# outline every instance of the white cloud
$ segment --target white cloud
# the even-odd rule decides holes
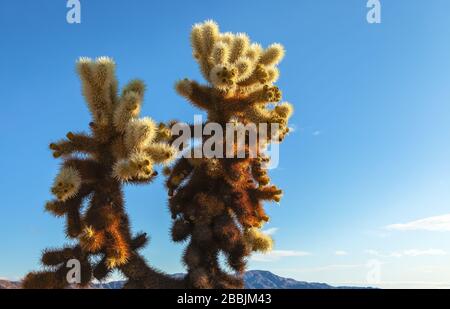
[[[423,255],[434,256],[438,255],[439,256],[448,254],[446,252],[446,251],[439,249],[430,249],[424,250],[410,249],[412,250],[407,250],[403,251],[403,255],[408,256],[421,256]]]
[[[300,269],[296,270],[299,272],[318,272],[327,271],[340,270],[353,269],[364,268],[367,266],[364,264],[331,264],[333,265],[328,265],[315,267]]]
[[[337,256],[343,256],[348,255],[348,252],[347,252],[343,250],[338,250],[333,253]]]
[[[370,249],[366,249],[368,250],[363,251],[367,254],[375,256],[381,256],[381,254],[376,250]]]
[[[440,282],[428,281],[387,281],[383,280],[377,284],[370,284],[366,281],[350,281],[334,283],[330,282],[335,286],[355,286],[368,287],[366,286],[376,287],[384,289],[450,289],[449,283],[444,281]]]
[[[325,272],[330,273],[330,271],[343,271],[355,269],[366,269],[368,265],[364,264],[332,264],[328,265],[324,265],[302,268],[301,267],[295,268],[274,268],[271,270],[281,273],[287,273],[291,274],[302,273],[306,273]]]
[[[365,250],[365,253],[378,257],[383,258],[395,257],[396,258],[407,257],[428,256],[438,256],[447,255],[447,252],[443,250],[439,249],[427,249],[423,250],[419,249],[411,249],[400,251],[396,251],[386,254],[381,253],[377,250],[369,249],[370,250]]]
[[[318,136],[322,133],[321,132],[320,130],[316,130],[311,134],[314,136]]]
[[[282,258],[289,257],[301,257],[311,255],[311,253],[305,251],[287,250],[271,250],[273,251],[264,254],[260,253],[253,254],[251,258],[251,260],[259,262],[268,262],[277,261]]]
[[[409,222],[405,223],[401,223],[393,224],[384,227],[389,230],[408,231],[413,230],[436,231],[450,231],[450,214],[444,214],[444,215],[429,217]]]
[[[274,227],[261,231],[267,235],[271,235],[275,234],[278,230],[278,228],[277,227]]]

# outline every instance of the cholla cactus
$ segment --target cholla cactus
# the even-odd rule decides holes
[[[259,231],[263,224],[269,220],[263,208],[263,201],[280,201],[282,191],[270,184],[270,179],[267,174],[267,163],[269,159],[261,152],[256,157],[234,158],[208,158],[196,159],[180,158],[170,170],[166,184],[168,188],[170,197],[169,205],[173,220],[172,237],[174,241],[184,241],[190,237],[183,259],[188,269],[187,281],[188,287],[201,288],[243,288],[242,274],[246,266],[246,258],[254,251],[269,251],[272,246],[271,238]],[[192,52],[208,85],[201,85],[195,81],[185,79],[176,83],[176,89],[178,93],[189,100],[193,105],[206,111],[208,116],[207,122],[219,123],[225,130],[227,122],[235,122],[245,124],[275,123],[279,125],[278,130],[267,132],[270,137],[278,136],[281,141],[288,132],[288,120],[292,112],[292,106],[288,103],[278,103],[281,99],[281,91],[274,85],[279,75],[277,65],[283,57],[285,49],[279,44],[273,44],[264,50],[259,44],[251,43],[246,34],[220,33],[217,24],[211,20],[194,26],[191,33]],[[222,251],[235,274],[230,274],[221,269],[218,258]],[[261,148],[269,143],[258,139]]]
[[[29,273],[23,281],[24,288],[63,288],[69,284],[66,278],[68,270],[66,262],[71,259],[77,259],[81,266],[81,286],[87,285],[93,277],[101,281],[114,269],[118,269],[128,278],[127,287],[176,287],[178,282],[148,267],[137,251],[145,245],[147,238],[145,232],[132,237],[130,230],[128,217],[125,211],[122,189],[122,183],[148,183],[156,176],[155,165],[169,163],[175,155],[175,150],[167,142],[170,138],[170,131],[162,124],[157,125],[149,118],[138,118],[140,111],[145,89],[144,83],[136,79],[125,86],[120,96],[117,92],[117,81],[115,75],[115,64],[110,58],[102,57],[94,60],[81,57],[76,66],[82,82],[82,89],[93,119],[90,124],[91,134],[68,132],[66,138],[50,145],[55,158],[62,157],[64,161],[51,189],[56,199],[47,203],[46,210],[57,216],[65,216],[67,220],[66,231],[67,237],[74,239],[76,244],[59,249],[45,251],[42,257],[42,263],[47,267],[46,271]]]

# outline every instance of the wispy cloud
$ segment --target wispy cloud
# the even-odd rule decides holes
[[[410,249],[412,250],[407,250],[403,251],[403,255],[406,256],[416,256],[429,255],[434,256],[438,255],[439,256],[443,255],[447,255],[447,252],[443,250],[439,249],[430,249],[424,250]]]
[[[332,265],[327,265],[315,267],[300,269],[297,271],[302,272],[316,272],[329,271],[338,270],[357,269],[365,267],[367,266],[363,264],[330,264]]]
[[[264,233],[268,235],[272,235],[276,233],[279,229],[280,228],[274,227],[261,231]]]
[[[302,257],[307,256],[312,254],[310,253],[305,251],[287,250],[274,250],[265,254],[259,253],[252,255],[251,260],[259,262],[268,262],[277,261],[281,259],[281,258],[292,257]]]
[[[376,250],[370,249],[365,251],[367,254],[382,258],[388,258],[392,257],[397,258],[406,257],[427,256],[438,256],[447,255],[447,252],[441,249],[427,249],[423,250],[419,249],[411,249],[400,251],[395,251],[390,253],[384,254]]]
[[[289,129],[289,133],[293,133],[297,131],[297,126],[295,124],[291,123],[290,124]]]
[[[343,270],[362,269],[366,269],[368,265],[364,264],[332,264],[328,265],[323,265],[314,267],[298,268],[275,268],[273,269],[274,271],[291,273],[291,274],[300,273],[310,273],[321,272],[338,271]]]
[[[429,217],[409,222],[405,223],[398,223],[389,225],[384,228],[389,230],[408,231],[414,230],[435,231],[450,231],[450,214],[444,214],[444,215]]]
[[[440,282],[428,281],[384,281],[384,280],[377,284],[369,283],[366,281],[340,281],[336,283],[328,282],[335,286],[358,286],[365,287],[369,286],[374,287],[390,289],[450,289],[449,283],[444,281]]]
[[[337,250],[333,253],[337,256],[344,256],[348,255],[348,252],[343,250]]]
[[[318,136],[321,135],[321,131],[320,130],[317,130],[313,131],[312,135],[314,136]]]

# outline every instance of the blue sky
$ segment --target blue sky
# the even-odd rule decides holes
[[[327,1],[323,0],[298,1],[225,1],[212,4],[207,1],[119,1],[81,0],[81,24],[67,24],[65,1],[33,1],[3,0],[0,5],[0,74],[2,118],[0,125],[1,172],[0,239],[0,277],[16,279],[37,268],[41,249],[64,244],[63,221],[42,211],[45,201],[51,198],[49,188],[60,163],[53,159],[48,148],[48,143],[64,136],[66,132],[87,129],[89,115],[80,92],[80,84],[74,70],[74,62],[80,56],[112,56],[118,64],[117,73],[121,84],[134,77],[144,79],[148,86],[143,113],[159,121],[173,119],[192,121],[196,110],[173,92],[173,81],[186,77],[202,80],[192,57],[188,39],[191,24],[208,19],[216,19],[223,31],[246,32],[252,39],[265,45],[277,41],[286,46],[287,54],[280,67],[281,77],[278,83],[286,99],[296,106],[292,124],[295,130],[280,147],[280,167],[271,171],[272,181],[286,192],[280,205],[266,205],[272,220],[265,228],[273,233],[276,244],[273,254],[252,257],[249,268],[269,270],[280,275],[308,281],[388,287],[450,287],[450,217],[450,162],[450,2],[443,0],[426,1],[382,0],[382,24],[367,24],[366,0]],[[183,245],[171,243],[169,237],[170,217],[167,210],[166,193],[160,179],[152,185],[126,188],[127,205],[134,229],[147,231],[153,238],[144,253],[152,265],[169,272],[183,272],[180,260]]]

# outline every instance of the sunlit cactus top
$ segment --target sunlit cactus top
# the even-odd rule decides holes
[[[292,106],[288,103],[279,103],[282,97],[281,91],[274,84],[278,79],[279,75],[278,64],[284,56],[284,49],[281,44],[275,43],[264,49],[260,44],[251,42],[248,36],[243,33],[220,33],[218,25],[213,21],[207,21],[201,24],[194,25],[191,32],[191,43],[194,57],[199,64],[202,73],[209,86],[202,86],[195,82],[187,79],[181,80],[175,85],[179,94],[187,98],[196,106],[208,111],[208,116],[210,121],[226,122],[233,118],[241,122],[266,123],[280,123],[280,135],[282,139],[288,131],[286,123],[292,112]],[[268,103],[276,103],[273,108],[269,108]]]
[[[92,135],[68,133],[66,139],[50,145],[55,157],[71,155],[75,152],[86,153],[95,160],[105,155],[105,151],[109,152],[110,157],[114,160],[113,175],[121,181],[140,182],[147,180],[154,176],[153,164],[167,164],[173,157],[176,151],[166,143],[170,135],[170,130],[162,124],[156,125],[154,121],[147,117],[139,118],[145,89],[144,83],[139,80],[133,80],[125,86],[120,96],[117,95],[117,81],[115,77],[115,65],[112,59],[105,57],[100,57],[94,61],[88,58],[80,58],[77,64],[77,69],[82,81],[82,89],[92,115],[93,120],[90,124]],[[104,148],[108,143],[109,147]]]

